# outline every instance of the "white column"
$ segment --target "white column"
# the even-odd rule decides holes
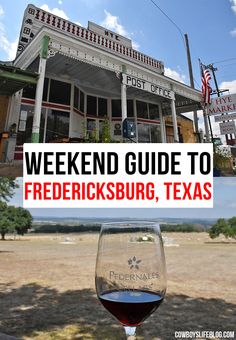
[[[127,117],[127,93],[126,91],[127,89],[125,84],[121,84],[121,100],[122,116],[122,123]]]
[[[172,118],[173,126],[174,136],[174,140],[175,142],[179,142],[178,128],[177,123],[176,111],[175,104],[175,100],[173,99],[171,99],[171,106]]]
[[[44,82],[46,66],[46,59],[40,57],[39,66],[39,71],[38,69],[39,76],[37,84],[36,93],[35,104],[35,108],[33,121],[32,136],[32,142],[37,143],[39,142],[40,122],[41,118],[42,102],[43,94]]]

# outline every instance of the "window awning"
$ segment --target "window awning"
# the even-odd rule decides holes
[[[14,94],[16,92],[20,90],[29,84],[36,84],[37,82],[38,74],[34,72],[26,71],[13,66],[1,63],[0,64],[0,95],[5,95],[10,96]]]

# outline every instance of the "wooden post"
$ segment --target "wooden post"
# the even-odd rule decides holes
[[[185,36],[185,40],[186,44],[187,56],[189,72],[190,81],[190,85],[192,88],[196,88],[194,86],[194,82],[192,66],[190,51],[188,39],[188,35],[186,33]],[[199,135],[198,120],[197,112],[195,109],[193,112],[194,119],[195,133],[196,133],[198,142],[200,141]]]

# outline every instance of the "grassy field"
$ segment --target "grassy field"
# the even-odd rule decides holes
[[[66,235],[46,235],[38,236],[30,235],[14,241],[8,240],[0,243],[0,332],[16,336],[25,340],[33,339],[38,340],[66,340],[79,339],[120,340],[125,339],[123,329],[114,318],[102,307],[97,299],[94,287],[94,273],[98,234],[69,235],[69,243]],[[138,340],[170,340],[175,339],[174,332],[182,330],[194,331],[201,330],[234,330],[236,334],[236,241],[227,243],[223,239],[210,240],[206,233],[193,233],[189,234],[175,233],[163,234],[170,239],[165,248],[168,274],[168,292],[165,300],[157,312],[147,319],[137,332]]]

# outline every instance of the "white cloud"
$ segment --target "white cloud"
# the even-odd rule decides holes
[[[182,83],[185,83],[186,77],[184,74],[181,74],[178,72],[169,68],[165,68],[165,75],[168,77],[178,81]]]
[[[12,42],[8,40],[5,28],[5,27],[0,21],[0,49],[4,51],[5,52],[7,56],[7,60],[14,60],[16,56],[17,47],[18,43],[18,38],[17,38],[13,41]],[[0,6],[0,18],[4,16],[4,11],[1,5]]]
[[[220,89],[228,89],[230,93],[236,93],[236,80],[231,80],[233,81],[226,81],[221,83],[220,85]]]
[[[76,21],[75,24],[76,24],[83,27],[83,25],[78,21]]]
[[[4,12],[5,13],[2,6],[0,4],[0,17],[4,16]]]
[[[132,42],[132,48],[136,50],[139,50],[140,46],[137,42],[133,41]]]
[[[48,5],[46,4],[45,4],[40,7],[40,8],[55,15],[65,19],[68,20],[69,20],[69,18],[64,11],[58,8],[56,8],[50,9]]]
[[[113,15],[109,12],[105,10],[104,11],[106,16],[104,20],[103,20],[101,24],[102,26],[119,34],[130,39],[131,39],[131,37],[132,33],[127,32],[127,31],[121,23],[120,25],[119,18],[119,17]],[[132,45],[134,49],[138,50],[140,46],[139,45],[137,42],[133,41],[132,40]]]
[[[105,14],[106,16],[103,22],[102,23],[103,26],[111,30],[113,30],[117,33],[124,36],[129,36],[128,32],[125,29],[119,22],[119,18],[117,16],[113,16],[112,14],[105,10]]]
[[[9,42],[8,56],[9,60],[14,60],[16,56],[17,49],[18,43],[18,38],[16,38],[16,40],[12,42]]]
[[[70,20],[66,13],[62,10],[58,8],[56,8],[50,9],[48,5],[46,4],[45,4],[41,6],[41,10],[42,9],[48,12],[52,13],[57,16],[58,16],[67,20]],[[77,24],[81,26],[84,26],[78,21],[74,23]],[[62,4],[62,1],[60,0],[57,2],[60,4]]]
[[[14,60],[16,56],[17,47],[18,43],[18,38],[17,38],[13,41],[12,42],[8,40],[5,29],[4,25],[1,22],[0,24],[0,49],[4,51],[6,53],[7,59],[8,60]]]
[[[236,0],[230,0],[230,1],[232,5],[231,6],[232,10],[236,13]]]
[[[231,6],[232,11],[236,14],[236,0],[230,0]],[[236,28],[234,29],[229,33],[234,37],[236,37]]]

